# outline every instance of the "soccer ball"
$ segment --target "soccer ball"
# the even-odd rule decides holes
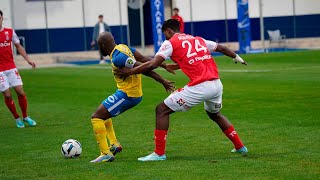
[[[80,156],[80,155],[82,151],[82,147],[79,141],[73,139],[69,139],[65,141],[62,145],[61,149],[62,155],[66,158],[72,158]]]

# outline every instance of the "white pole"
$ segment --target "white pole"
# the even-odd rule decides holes
[[[229,42],[229,37],[228,28],[228,24],[227,9],[227,0],[224,0],[225,12],[225,21],[226,35],[226,42]]]
[[[264,26],[263,11],[263,5],[262,0],[259,0],[259,7],[260,23],[260,33],[261,31],[260,35],[262,44],[262,49],[264,53],[265,51],[265,45],[264,30]]]
[[[82,9],[83,23],[83,30],[84,36],[83,34],[84,42],[84,50],[87,51],[88,50],[87,47],[87,41],[86,28],[85,13],[85,5],[84,0],[82,0]]]
[[[47,47],[47,53],[50,53],[50,44],[49,40],[50,42],[49,35],[48,24],[48,20],[47,5],[47,0],[44,0],[44,4],[45,18],[46,33]]]
[[[117,1],[119,2],[119,17],[120,21],[119,19],[120,25],[120,33],[121,37],[120,35],[121,41],[121,43],[125,43],[123,41],[123,31],[122,27],[123,29],[122,24],[122,17],[121,4],[121,0]]]
[[[141,37],[141,44],[142,52],[144,55],[145,49],[145,39],[144,35],[145,37],[144,30],[144,21],[143,6],[143,0],[140,0],[140,4],[139,2],[140,8],[140,21]]]
[[[130,30],[129,23],[130,17],[129,19],[128,1],[125,1],[125,6],[127,9],[127,20],[128,18],[127,25],[127,45],[130,46],[131,46],[130,37]]]
[[[292,4],[293,2],[293,28],[294,30],[293,29],[294,33],[294,38],[296,38],[296,7],[295,0],[293,0]]]
[[[194,30],[193,21],[193,17],[192,8],[193,10],[192,5],[192,0],[189,0],[190,12],[190,16],[191,30],[191,35],[194,35]]]

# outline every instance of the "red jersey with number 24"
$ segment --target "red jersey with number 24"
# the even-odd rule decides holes
[[[216,42],[206,40],[200,37],[195,37],[191,35],[183,34],[176,33],[170,40],[166,40],[162,45],[156,55],[159,55],[166,59],[170,57],[173,61],[179,65],[181,70],[189,77],[190,81],[187,86],[193,86],[199,84],[203,82],[212,80],[219,79],[219,75],[217,67],[211,55],[210,51],[215,51],[217,44]]]

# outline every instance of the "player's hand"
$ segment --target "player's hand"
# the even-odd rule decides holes
[[[175,74],[175,72],[174,72],[176,69],[176,65],[174,64],[167,64],[165,67],[166,70],[170,73]]]
[[[32,61],[28,61],[28,64],[31,65],[34,70],[36,68],[36,64]]]
[[[175,87],[174,83],[176,82],[168,80],[165,79],[163,83],[162,83],[167,92],[167,93],[171,93],[175,91]]]
[[[125,68],[119,68],[115,70],[114,71],[115,75],[116,75],[120,78],[122,79],[126,77],[131,75],[131,69],[127,68],[123,67]]]
[[[237,53],[235,58],[233,58],[233,60],[235,63],[239,63],[238,62],[242,63],[242,64],[247,66],[247,64]]]
[[[91,46],[94,46],[95,45],[95,41],[92,41],[91,44]]]

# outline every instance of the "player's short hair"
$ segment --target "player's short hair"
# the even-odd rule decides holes
[[[0,15],[3,16],[3,13],[0,9]]]
[[[176,7],[172,10],[174,11],[178,11],[179,13],[179,9]]]
[[[99,18],[103,18],[103,15],[101,14],[97,17]]]
[[[169,19],[165,21],[164,22],[162,26],[162,32],[163,32],[169,28],[176,32],[180,31],[180,24],[178,20],[174,19]]]

